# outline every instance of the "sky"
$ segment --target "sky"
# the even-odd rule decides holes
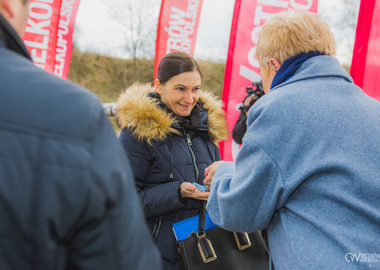
[[[144,22],[148,27],[147,39],[152,45],[143,52],[147,58],[154,58],[154,42],[161,1],[155,0],[81,0],[76,19],[73,38],[75,46],[81,50],[122,58],[131,58],[125,45],[128,38],[128,24],[131,16],[127,6],[137,5],[139,9],[139,16],[142,16]],[[203,4],[200,19],[194,55],[195,59],[210,60],[222,62],[226,61],[234,4],[235,0],[203,0]],[[342,64],[350,64],[355,37],[355,30],[360,1],[356,0],[318,0],[318,13],[328,21],[337,41],[337,57]]]

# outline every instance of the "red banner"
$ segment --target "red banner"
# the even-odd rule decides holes
[[[53,73],[63,78],[67,78],[69,69],[72,49],[72,36],[74,25],[76,15],[80,0],[30,0],[29,9],[29,16],[27,25],[23,40],[31,55],[35,64],[48,72]]]
[[[154,68],[154,78],[156,78],[159,63],[163,56],[172,51],[180,51],[185,52],[193,56],[194,55],[194,51],[199,20],[202,4],[202,0],[162,0],[157,30],[156,48]]]
[[[356,33],[356,37],[350,73],[354,80],[355,84],[362,88],[369,96],[371,96],[380,101],[380,81],[378,75],[380,71],[380,45],[379,41],[380,37],[380,1],[372,0],[362,0],[360,8]]]
[[[235,5],[231,30],[228,54],[226,65],[222,98],[226,111],[228,127],[231,133],[240,113],[238,108],[246,95],[246,87],[252,85],[252,82],[257,82],[261,80],[259,73],[259,64],[256,58],[255,54],[258,32],[259,34],[262,24],[271,16],[279,12],[292,9],[317,12],[318,0],[313,0],[236,0]],[[239,145],[232,140],[221,144],[220,148],[223,160],[233,160],[239,150]]]

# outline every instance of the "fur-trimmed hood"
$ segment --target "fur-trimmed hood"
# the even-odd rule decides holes
[[[117,119],[122,129],[127,128],[131,129],[135,137],[141,141],[147,141],[150,145],[153,140],[165,140],[169,134],[179,134],[179,131],[172,126],[177,121],[167,113],[158,105],[160,101],[158,99],[149,97],[148,93],[155,92],[155,89],[148,84],[143,84],[135,83],[120,94],[117,103]],[[210,93],[201,90],[199,99],[205,109],[208,113],[207,126],[208,124],[208,132],[212,142],[216,145],[219,141],[228,139],[228,132],[224,112],[221,108],[221,103]]]

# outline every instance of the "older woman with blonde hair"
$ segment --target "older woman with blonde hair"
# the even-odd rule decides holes
[[[336,52],[336,46],[334,36],[330,30],[329,25],[316,14],[291,11],[285,16],[280,15],[273,17],[265,23],[260,33],[256,49],[256,55],[259,62],[261,75],[263,79],[263,84],[265,92],[269,92],[270,88],[274,86],[268,85],[273,79],[283,63],[288,60],[282,70],[289,69],[281,76],[277,76],[274,84],[280,84],[290,77],[293,71],[309,58],[320,55],[326,55],[335,56]]]
[[[380,201],[380,160],[380,103],[366,95],[353,81],[334,56],[336,43],[327,23],[315,14],[304,12],[285,12],[269,18],[260,31],[256,52],[266,95],[259,99],[249,111],[247,124],[248,128],[240,151],[235,162],[215,162],[205,170],[208,176],[203,183],[212,184],[207,207],[211,218],[218,225],[231,231],[254,231],[267,228],[272,262],[275,269],[356,269],[367,266],[368,260],[354,259],[362,253],[368,258],[371,253],[379,251],[380,227],[380,216],[378,208]]]

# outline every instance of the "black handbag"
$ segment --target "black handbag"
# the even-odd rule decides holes
[[[231,232],[218,227],[213,228],[206,231],[204,230],[205,224],[206,202],[203,202],[201,208],[198,227],[199,232],[191,235],[187,238],[181,241],[177,241],[178,245],[179,259],[179,266],[181,270],[209,270],[213,269],[218,270],[260,270],[269,269],[269,253],[260,232],[248,233],[241,233]]]

